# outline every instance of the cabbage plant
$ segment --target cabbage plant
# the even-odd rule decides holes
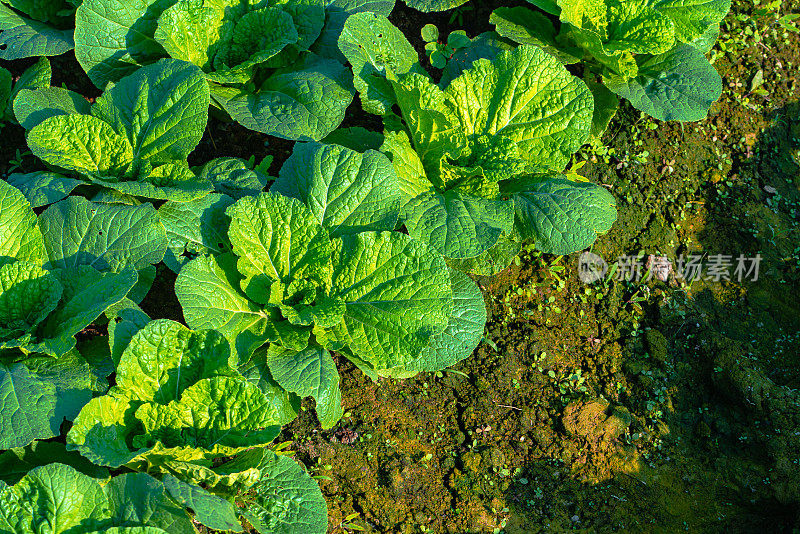
[[[592,75],[602,80],[604,86],[618,96],[626,99],[636,108],[659,120],[694,121],[705,118],[711,105],[721,96],[722,79],[704,55],[713,47],[719,33],[719,24],[731,8],[731,0],[715,0],[687,2],[682,0],[594,0],[575,2],[564,0],[528,0],[548,14],[559,17],[561,24],[558,30],[546,15],[525,7],[502,7],[495,10],[490,19],[499,34],[517,43],[541,46],[565,63],[584,62]],[[597,96],[611,112],[604,114],[609,120],[619,101],[602,86],[593,86]]]
[[[88,185],[87,193],[99,194],[98,200],[135,203],[134,197],[159,200],[170,199],[186,201],[204,196],[214,188],[211,182],[195,175],[188,166],[187,157],[201,139],[207,122],[209,96],[208,87],[200,69],[183,61],[167,59],[141,69],[110,87],[91,105],[79,95],[64,88],[51,87],[34,90],[21,90],[14,101],[14,112],[18,121],[27,131],[27,141],[31,152],[50,166],[53,171],[11,175],[9,179],[38,207],[67,196],[78,185]]]
[[[379,147],[393,162],[406,200],[401,216],[410,236],[430,244],[456,267],[487,275],[507,266],[523,242],[531,242],[544,253],[567,254],[591,245],[598,235],[609,230],[616,217],[615,200],[607,190],[575,177],[561,174],[571,157],[589,136],[593,114],[593,96],[584,82],[569,73],[558,60],[538,47],[524,45],[512,50],[497,50],[493,60],[453,61],[439,85],[418,64],[417,54],[402,34],[383,16],[359,14],[348,18],[338,46],[351,63],[364,110],[384,115],[385,134],[378,137]],[[400,118],[391,114],[392,105],[400,109]],[[376,147],[376,138],[371,137],[365,144]],[[336,134],[331,139],[341,139],[349,136]]]
[[[338,373],[331,351],[339,352],[376,380],[378,376],[406,377],[451,366],[469,355],[481,339],[487,315],[479,288],[464,274],[448,270],[443,258],[428,245],[393,230],[404,199],[390,160],[374,150],[361,153],[337,145],[298,144],[270,191],[232,201],[219,194],[201,208],[199,200],[181,207],[169,202],[159,209],[172,236],[175,257],[189,256],[180,268],[175,287],[186,321],[192,329],[216,329],[228,338],[240,357],[265,365],[278,385],[300,397],[313,396],[321,426],[330,428],[342,415]],[[173,216],[174,209],[186,208],[184,218]],[[224,239],[214,234],[221,227],[227,229]],[[180,253],[180,236],[187,247]]]
[[[346,0],[180,0],[176,1],[146,0],[132,4],[124,0],[86,0],[77,11],[76,57],[95,85],[102,88],[142,66],[168,56],[190,62],[202,69],[211,87],[212,103],[247,128],[288,139],[319,140],[339,125],[352,98],[351,79],[334,44],[347,14],[370,9],[389,15],[394,4],[393,0],[358,1]]]
[[[80,4],[80,0],[0,0],[0,59],[11,60],[39,56],[54,56],[62,54],[74,48],[73,34],[76,7]]]

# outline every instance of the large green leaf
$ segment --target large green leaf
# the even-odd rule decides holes
[[[438,371],[451,366],[468,357],[478,345],[482,339],[487,316],[486,306],[480,288],[465,274],[451,269],[450,275],[454,306],[447,325],[444,331],[432,337],[429,343],[421,353],[419,359],[415,364],[420,371],[429,372]]]
[[[14,364],[9,367],[0,362],[0,449],[7,449],[24,446],[38,439],[45,439],[58,435],[61,420],[56,421],[54,416],[57,402],[55,385],[36,376],[24,364]]]
[[[202,72],[195,66],[179,60],[163,59],[154,64],[142,68],[121,80],[103,94],[92,108],[92,114],[112,125],[116,131],[125,134],[132,148],[134,158],[148,160],[154,166],[168,162],[185,160],[201,139],[208,119],[209,89]]]
[[[617,216],[614,196],[604,188],[588,182],[578,182],[559,177],[542,179],[528,179],[516,181],[504,188],[504,192],[513,198],[516,214],[516,228],[523,240],[534,241],[537,249],[547,253],[558,254],[567,254],[586,248],[593,243],[598,235],[609,231]]]
[[[239,366],[238,371],[247,380],[258,387],[270,400],[276,408],[280,425],[286,425],[296,418],[300,410],[300,398],[295,394],[287,391],[276,382],[269,369],[267,360],[268,348],[261,348],[255,352],[247,362]]]
[[[11,262],[15,259],[41,264],[46,260],[47,256],[41,232],[37,225],[37,218],[29,203],[20,191],[5,181],[0,180],[0,237],[0,265]]]
[[[212,2],[206,2],[202,0],[179,0],[167,9],[159,16],[154,34],[154,38],[162,45],[170,57],[191,63],[205,70],[210,70],[215,49],[215,45],[222,37],[224,10],[223,5],[216,5]]]
[[[184,482],[170,475],[166,475],[162,481],[170,496],[185,507],[191,508],[197,521],[211,529],[225,531],[243,532],[243,530],[238,520],[238,512],[232,503],[222,497],[215,495],[196,485]]]
[[[200,380],[182,392],[181,398],[166,405],[147,403],[137,409],[135,417],[143,423],[145,435],[134,437],[134,445],[151,446],[157,441],[168,447],[187,446],[206,449],[216,448],[229,454],[254,446],[268,444],[281,432],[276,409],[258,387],[240,379],[229,377],[215,377]]]
[[[84,0],[76,12],[75,51],[76,58],[95,85],[104,89],[109,82],[115,82],[134,71],[142,65],[151,63],[167,55],[162,46],[153,37],[156,26],[156,21],[161,12],[172,4],[172,0]]]
[[[335,364],[329,352],[321,347],[312,345],[301,351],[285,349],[276,345],[271,345],[267,356],[269,369],[273,377],[283,388],[302,397],[312,396],[316,403],[316,412],[323,429],[331,428],[341,417],[343,413],[341,402],[341,392],[339,388],[339,375]]]
[[[312,51],[324,57],[337,60],[343,64],[347,61],[338,49],[338,40],[347,19],[355,13],[369,12],[388,17],[394,8],[395,0],[324,0],[325,10],[325,24],[319,37],[311,47]]]
[[[212,330],[195,332],[174,321],[163,319],[149,322],[144,328],[135,334],[121,356],[117,369],[116,381],[130,399],[166,404],[179,398],[185,389],[203,378],[234,373],[229,367],[230,345],[220,333]]]
[[[57,463],[68,465],[82,473],[96,479],[106,480],[110,477],[107,469],[95,465],[76,452],[67,451],[63,443],[48,441],[35,441],[25,447],[13,448],[0,454],[0,480],[10,485],[16,484],[21,478],[34,468],[48,464]]]
[[[346,347],[379,372],[412,362],[433,336],[443,331],[447,324],[453,304],[447,268],[442,257],[427,245],[396,232],[368,233],[334,239],[335,255],[332,296],[347,304],[343,321],[331,328],[323,338],[328,349],[336,350]]]
[[[137,272],[130,268],[117,273],[101,273],[87,265],[81,265],[70,269],[53,271],[58,277],[61,284],[64,288],[61,305],[47,318],[40,332],[43,338],[42,345],[33,348],[56,356],[64,354],[75,346],[75,340],[73,336],[99,317],[105,310],[123,300],[136,283],[138,278]]]
[[[115,525],[156,527],[172,534],[194,534],[196,531],[188,514],[171,499],[163,483],[144,473],[127,473],[114,478],[103,488],[107,498],[110,523]]]
[[[63,289],[57,277],[45,270],[38,264],[24,261],[18,261],[0,266],[0,340],[5,340],[23,335],[29,332],[46,318],[56,307],[61,297]]]
[[[42,22],[21,16],[5,5],[0,4],[0,59],[9,60],[40,56],[56,56],[67,52],[74,47],[72,30],[60,30]]]
[[[200,199],[188,202],[167,202],[159,208],[158,213],[166,231],[168,246],[164,260],[165,264],[176,273],[189,261],[198,255],[209,254],[220,254],[231,251],[231,246],[227,235],[230,219],[225,210],[233,203],[233,199],[225,195],[211,193]]]
[[[207,163],[199,170],[198,178],[210,181],[214,186],[214,191],[238,200],[244,196],[251,196],[256,195],[262,191],[271,178],[262,172],[261,164],[254,169],[248,162],[238,158],[223,157],[215,159]],[[271,162],[271,156],[268,156],[267,165]]]
[[[444,11],[452,9],[467,3],[470,0],[404,0],[407,5],[422,12],[431,12]]]
[[[690,43],[701,37],[709,27],[719,23],[727,14],[731,7],[731,0],[648,0],[649,5],[671,18],[674,23],[678,40],[686,43]]]
[[[12,518],[13,534],[22,534],[46,532],[52,534],[83,532],[99,529],[108,519],[107,500],[102,488],[97,481],[67,465],[55,463],[34,468],[15,485],[5,491],[0,485],[0,513]]]
[[[393,25],[386,17],[367,12],[352,15],[347,20],[338,41],[340,49],[352,67],[355,87],[361,96],[362,107],[365,111],[379,115],[385,115],[396,101],[391,83],[387,80],[387,76],[396,76],[407,73],[412,70],[422,73],[417,53],[400,30]]]
[[[340,146],[305,143],[296,145],[292,154],[282,167],[279,177],[270,190],[300,200],[332,237],[372,230],[393,230],[403,201],[397,177],[390,161],[381,153],[371,150],[363,154]]]
[[[273,329],[270,325],[270,315],[248,299],[239,289],[240,276],[236,270],[235,258],[229,255],[223,255],[218,257],[201,256],[184,265],[179,274],[175,284],[177,297],[181,304],[186,323],[193,329],[214,329],[220,331],[231,343],[240,356],[247,357],[257,348],[273,337]]]
[[[68,450],[76,450],[87,459],[98,465],[113,467],[119,467],[138,457],[145,449],[131,450],[128,445],[129,438],[137,429],[137,422],[133,416],[137,407],[127,397],[110,394],[95,398],[88,402],[75,419],[66,439]]]
[[[521,250],[522,246],[518,236],[512,232],[512,234],[507,236],[501,236],[495,245],[479,256],[472,258],[460,259],[458,260],[450,258],[446,259],[448,266],[459,271],[482,276],[494,276],[509,266],[513,260]]]
[[[675,31],[674,24],[671,19],[648,6],[644,0],[614,3],[609,8],[609,20],[604,48],[607,52],[628,51],[637,54],[658,54],[666,52],[675,45]]]
[[[563,63],[570,64],[579,62],[581,58],[579,49],[564,46],[556,41],[556,29],[552,22],[546,16],[541,13],[522,6],[516,7],[500,7],[491,12],[490,23],[495,25],[495,30],[498,34],[519,44],[533,45],[540,47]]]
[[[133,161],[134,154],[131,145],[125,137],[118,135],[112,126],[99,118],[86,115],[53,115],[32,128],[28,134],[28,145],[33,154],[52,165],[84,174],[98,176],[121,176]]]
[[[639,74],[636,78],[630,79],[614,76],[607,78],[605,83],[617,94],[629,100],[634,107],[659,120],[674,120],[684,122],[696,121],[705,118],[711,105],[718,100],[722,92],[722,79],[715,69],[698,50],[689,45],[680,43],[667,53],[638,60]]]
[[[328,234],[307,207],[296,199],[272,193],[263,193],[258,196],[243,198],[228,208],[227,212],[231,219],[229,234],[234,253],[238,256],[237,268],[243,277],[242,288],[251,299],[256,300],[254,291],[259,291],[265,284],[273,281],[284,282],[312,277],[322,282],[330,277],[331,247]]]
[[[41,379],[55,385],[57,400],[53,417],[53,427],[55,432],[59,433],[58,429],[65,419],[69,421],[74,420],[84,405],[90,401],[94,392],[103,393],[107,384],[104,388],[99,384],[91,366],[75,349],[57,359],[47,356],[28,357],[25,361],[25,365]]]
[[[412,146],[407,134],[403,131],[386,131],[380,150],[391,160],[398,178],[398,188],[406,205],[412,199],[432,189],[433,185],[428,179],[420,157]]]
[[[525,158],[529,170],[555,169],[558,173],[565,167],[571,156],[589,136],[593,111],[593,99],[590,91],[581,80],[571,75],[559,61],[539,48],[523,44],[512,51],[501,52],[494,61],[479,60],[445,89],[447,104],[458,119],[458,123],[467,136],[502,135],[514,141]]]
[[[246,499],[247,505],[243,515],[257,531],[263,534],[291,534],[295,532],[301,532],[309,534],[324,534],[327,530],[327,504],[316,481],[293,460],[285,455],[276,455],[266,450],[269,455],[268,463],[262,468],[259,482],[252,487]]]
[[[504,200],[489,200],[467,195],[457,191],[448,191],[444,193],[433,192],[422,194],[407,204],[403,210],[402,217],[411,236],[427,243],[447,258],[464,259],[478,256],[494,246],[502,234],[511,232],[514,221],[514,207],[512,203]]]
[[[24,174],[15,173],[8,176],[7,181],[22,192],[33,208],[43,207],[66,198],[74,188],[84,183],[80,180],[66,177],[52,172],[37,171]]]
[[[14,115],[17,120],[26,130],[30,130],[44,120],[55,115],[76,114],[90,114],[90,104],[79,94],[61,87],[46,87],[34,90],[30,89],[24,89],[20,90],[13,102]]]
[[[235,120],[247,128],[286,139],[318,141],[337,128],[344,118],[345,110],[352,101],[353,94],[350,73],[341,63],[311,54],[305,54],[296,64],[276,71],[253,93],[240,89],[214,85],[212,89],[212,97]]]
[[[88,265],[100,271],[117,271],[130,267],[138,270],[159,262],[163,259],[167,244],[166,234],[155,209],[149,204],[130,206],[115,204],[95,204],[81,197],[72,197],[48,207],[38,218],[48,256],[50,268],[68,269],[81,265]]]

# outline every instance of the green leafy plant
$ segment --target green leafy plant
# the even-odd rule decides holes
[[[318,417],[324,428],[329,428],[342,416],[338,372],[330,351],[340,352],[370,376],[412,376],[424,370],[440,370],[468,356],[480,340],[486,318],[482,296],[474,283],[461,273],[448,271],[443,259],[427,245],[392,231],[405,198],[389,159],[374,150],[362,154],[338,145],[300,144],[286,162],[270,192],[238,200],[215,198],[215,209],[194,210],[193,235],[209,236],[192,242],[211,242],[213,247],[191,249],[199,255],[181,267],[175,287],[188,325],[193,328],[214,328],[227,337],[240,357],[263,362],[279,386],[302,397],[313,396]],[[227,220],[227,238],[216,240],[210,235]]]
[[[593,77],[601,78],[603,84],[591,83],[597,101],[602,101],[605,108],[615,110],[618,102],[611,92],[626,99],[636,108],[659,120],[695,121],[703,119],[722,92],[722,82],[720,76],[704,56],[713,46],[719,33],[719,23],[730,10],[731,0],[712,0],[704,2],[685,2],[673,0],[592,0],[580,2],[528,0],[549,14],[560,18],[562,24],[558,30],[547,16],[524,7],[502,7],[495,10],[490,19],[499,34],[518,43],[540,46],[566,64],[584,62]],[[609,119],[613,112],[602,115]],[[601,131],[608,124],[599,124]]]
[[[309,532],[326,532],[327,508],[318,486],[294,461],[267,448],[279,433],[280,426],[296,418],[300,399],[278,387],[266,367],[249,362],[239,362],[226,339],[217,331],[192,331],[170,320],[151,320],[139,310],[130,309],[118,315],[109,328],[110,353],[116,367],[115,384],[105,395],[92,399],[82,408],[67,436],[67,449],[76,451],[96,465],[118,468],[122,467],[160,478],[170,496],[182,505],[194,510],[196,520],[210,528],[242,532],[237,516],[242,515],[260,532],[273,532],[278,528],[306,525]],[[274,504],[291,500],[296,504],[285,509]]]
[[[92,186],[86,193],[101,201],[136,203],[135,198],[189,200],[202,197],[214,189],[211,182],[195,175],[190,169],[186,160],[203,135],[207,119],[209,96],[208,86],[201,71],[196,67],[183,61],[166,59],[139,70],[110,87],[90,106],[81,96],[66,89],[53,87],[35,90],[20,90],[14,102],[14,115],[27,132],[28,145],[33,153],[53,168],[56,172],[37,172],[9,177],[9,181],[22,190],[35,207],[63,198],[80,184]]]
[[[446,65],[448,59],[452,58],[454,53],[460,49],[470,45],[471,41],[463,30],[454,31],[449,34],[445,43],[439,43],[439,32],[437,27],[432,24],[427,24],[422,29],[421,34],[423,39],[426,43],[425,48],[432,66],[436,68],[443,69]]]
[[[12,75],[8,70],[0,67],[0,128],[5,122],[14,121],[13,108],[13,102],[17,94],[24,89],[33,90],[50,86],[51,68],[48,58],[42,57],[33,65],[24,71],[17,81],[12,84]]]
[[[21,354],[40,353],[60,357],[75,347],[75,335],[110,307],[121,301],[131,292],[138,280],[137,270],[146,271],[163,257],[167,245],[165,231],[152,206],[99,205],[76,197],[54,204],[37,218],[28,202],[18,190],[5,182],[0,182],[0,233],[4,239],[0,247],[0,349],[17,349]]]
[[[319,140],[339,125],[352,98],[351,82],[334,43],[347,14],[370,9],[389,15],[394,5],[394,0],[381,0],[374,2],[286,0],[281,1],[183,0],[172,2],[145,0],[133,6],[122,0],[86,0],[77,11],[76,34],[76,57],[95,85],[102,88],[141,66],[168,56],[190,62],[201,68],[211,87],[212,104],[246,127],[286,139]]]
[[[617,216],[613,197],[603,188],[559,174],[589,135],[593,113],[593,96],[585,84],[566,70],[559,61],[536,46],[520,46],[512,51],[481,44],[494,51],[494,60],[459,61],[446,71],[439,86],[421,70],[404,37],[387,19],[371,14],[358,14],[348,18],[339,46],[354,68],[355,82],[366,110],[386,115],[380,150],[390,157],[409,201],[400,215],[412,237],[429,243],[457,268],[488,275],[508,265],[522,242],[534,242],[541,251],[563,255],[589,246],[598,234],[608,231]],[[389,112],[394,104],[401,110],[399,119]]]
[[[11,60],[39,56],[56,56],[72,50],[74,46],[73,35],[75,9],[80,4],[80,0],[52,0],[48,1],[30,0],[1,0],[0,5],[0,59]]]

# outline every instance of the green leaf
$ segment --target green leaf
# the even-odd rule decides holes
[[[77,351],[74,350],[58,358],[53,358],[49,356],[41,356],[26,359],[25,365],[40,378],[55,385],[57,400],[53,417],[53,424],[54,432],[59,433],[58,429],[65,419],[69,421],[74,420],[84,405],[91,400],[96,380],[88,363]]]
[[[0,362],[0,449],[7,449],[24,446],[38,439],[46,439],[58,434],[61,420],[56,422],[54,416],[57,401],[55,385],[36,376],[24,364],[14,364],[9,367]]]
[[[341,63],[306,53],[297,64],[278,70],[271,74],[255,93],[231,87],[213,86],[212,93],[214,100],[235,120],[249,129],[291,140],[319,141],[341,124],[346,109],[352,101],[353,94],[350,73]]]
[[[35,263],[23,261],[16,262],[0,266],[0,341],[20,336],[31,331],[34,327],[40,323],[55,309],[61,297],[63,288],[56,277]]]
[[[97,481],[67,465],[55,463],[34,468],[7,492],[0,491],[0,509],[7,511],[17,520],[15,533],[44,532],[55,534],[91,531],[100,528],[107,518],[107,500],[102,488]]]
[[[43,171],[36,171],[31,173],[23,174],[15,173],[8,176],[7,182],[21,191],[33,208],[43,207],[66,198],[72,190],[84,182],[75,179],[66,177],[55,173]]]
[[[589,133],[593,111],[592,94],[581,80],[571,75],[559,61],[539,48],[522,44],[514,50],[500,53],[494,61],[478,60],[466,71],[452,82],[445,91],[448,104],[458,119],[455,125],[468,136],[483,135],[501,135],[514,141],[525,158],[529,171],[551,169],[562,171],[572,154],[585,142]],[[476,105],[482,112],[473,113]]]
[[[564,64],[571,64],[579,62],[582,54],[579,49],[564,46],[556,41],[556,29],[550,19],[540,13],[521,6],[516,7],[500,7],[491,13],[490,24],[495,24],[495,31],[502,36],[520,44],[532,45],[540,47]]]
[[[355,13],[369,12],[388,17],[393,10],[396,0],[324,0],[325,9],[325,24],[319,37],[311,47],[311,51],[323,57],[335,60],[345,64],[346,60],[338,48],[338,41],[347,19]]]
[[[198,67],[179,60],[164,59],[143,68],[121,80],[99,97],[92,109],[92,114],[110,124],[119,132],[124,132],[132,148],[134,158],[147,160],[154,166],[168,162],[185,160],[201,139],[208,119],[209,89],[202,72]]]
[[[83,456],[95,464],[116,468],[121,466],[138,457],[146,449],[132,450],[128,447],[128,440],[138,427],[134,415],[137,405],[131,403],[129,399],[123,396],[106,395],[92,399],[87,403],[75,419],[66,439],[68,450],[77,450]]]
[[[157,200],[171,200],[179,202],[186,202],[201,198],[213,190],[212,184],[205,180],[198,178],[189,168],[185,161],[163,164],[151,170],[146,177],[141,177],[136,181],[109,181],[102,179],[91,179],[94,183],[103,187],[111,188],[122,194],[122,198],[140,197]]]
[[[510,236],[501,236],[495,245],[479,256],[473,258],[459,259],[446,259],[448,266],[454,269],[464,272],[482,276],[493,276],[499,273],[511,264],[513,260],[521,250],[522,244],[516,236],[512,235]]]
[[[407,134],[403,131],[387,131],[380,149],[392,162],[399,181],[398,189],[402,196],[404,206],[412,199],[431,190],[434,186],[428,179],[420,157],[412,146]]]
[[[455,51],[444,69],[439,84],[440,87],[446,87],[457,77],[464,71],[470,68],[475,61],[479,59],[486,59],[493,60],[498,54],[504,50],[510,50],[515,47],[506,39],[494,32],[485,32],[475,37],[468,46]],[[562,51],[567,50],[563,46]]]
[[[101,89],[106,87],[109,82],[115,82],[144,65],[166,56],[165,50],[153,37],[156,27],[156,22],[161,12],[172,4],[172,0],[84,0],[76,11],[75,32],[75,54],[78,61],[93,83]]]
[[[33,154],[50,164],[82,174],[114,176],[122,175],[133,161],[133,151],[127,139],[117,134],[111,125],[98,118],[86,115],[56,115],[46,119],[31,129],[28,134],[28,145]]]
[[[165,264],[176,273],[189,261],[198,255],[219,254],[231,251],[231,246],[227,233],[231,218],[226,214],[226,209],[234,202],[229,196],[212,193],[200,199],[188,202],[167,202],[159,208],[158,213],[166,231],[168,246],[164,260]]]
[[[181,269],[175,284],[176,295],[180,302],[187,325],[196,330],[203,329],[214,329],[220,331],[231,343],[240,357],[246,359],[257,348],[269,340],[279,338],[271,317],[239,291],[240,276],[236,270],[235,259],[231,254],[215,257],[207,257],[201,256],[189,262]]]
[[[271,193],[263,193],[258,196],[243,198],[226,210],[231,219],[229,235],[234,252],[238,257],[237,268],[244,278],[241,288],[254,300],[259,300],[251,296],[252,284],[260,285],[271,281],[288,282],[297,279],[312,277],[322,282],[330,277],[331,261],[331,244],[327,233],[308,208],[295,199]]]
[[[47,256],[42,235],[37,225],[37,218],[29,203],[20,191],[4,181],[0,180],[0,236],[4,237],[0,243],[0,265],[11,262],[16,259],[41,264],[46,260]]]
[[[280,171],[280,176],[269,190],[300,200],[332,237],[372,230],[394,230],[403,198],[398,186],[398,180],[391,162],[382,154],[370,149],[364,154],[339,146],[305,143],[295,145],[293,152]]]
[[[452,306],[452,296],[447,269],[442,258],[427,245],[396,232],[368,233],[344,237],[335,240],[333,284],[330,296],[347,304],[343,320],[322,336],[327,349],[335,350],[346,347],[378,371],[404,365],[414,360],[432,336],[444,331]]]
[[[196,485],[186,483],[170,475],[165,475],[163,479],[164,485],[172,498],[184,506],[193,510],[195,519],[205,526],[215,530],[242,532],[243,530],[238,520],[238,512],[232,503],[219,496],[215,495]]]
[[[690,43],[698,39],[712,26],[721,22],[730,10],[731,6],[731,0],[648,0],[649,4],[658,11],[668,16],[675,24],[676,35],[679,41]]]
[[[481,255],[493,246],[503,233],[510,233],[514,223],[514,208],[512,203],[502,200],[488,200],[463,194],[457,191],[450,191],[443,193],[425,193],[414,199],[404,207],[402,216],[411,237],[431,244],[433,248],[446,257],[459,259],[475,257]]]
[[[486,306],[480,289],[467,275],[458,271],[451,270],[450,275],[454,306],[447,325],[444,331],[437,335],[432,337],[428,345],[421,353],[417,365],[420,371],[427,372],[435,372],[451,366],[470,356],[472,352],[478,345],[483,337],[484,329],[487,317]]]
[[[201,379],[234,373],[229,367],[230,345],[220,333],[212,330],[195,332],[174,321],[163,319],[149,322],[132,337],[129,344],[122,354],[117,368],[116,383],[130,399],[166,404],[179,398],[184,390]]]
[[[682,122],[696,121],[705,118],[711,105],[718,100],[722,92],[722,79],[715,69],[698,50],[689,45],[679,43],[676,47],[664,54],[638,59],[639,74],[636,78],[630,79],[614,76],[604,79],[607,86],[617,94],[629,100],[634,107],[659,120],[674,120]]]
[[[115,204],[97,204],[80,197],[72,197],[48,207],[38,218],[48,256],[50,268],[68,269],[82,265],[88,265],[102,272],[109,271],[118,272],[126,268],[143,269],[162,260],[167,246],[166,234],[155,209],[149,204],[130,206]]]
[[[339,48],[351,65],[353,71],[355,88],[361,95],[362,108],[369,113],[385,115],[396,101],[392,87],[386,77],[395,77],[413,71],[422,72],[419,65],[417,53],[400,30],[395,27],[386,17],[366,12],[352,15],[346,22],[339,38]]]
[[[446,11],[460,6],[468,2],[470,0],[405,0],[405,3],[410,7],[423,12],[431,12]]]
[[[163,483],[144,473],[127,473],[113,478],[104,489],[107,498],[111,524],[130,526],[141,526],[156,527],[172,534],[194,534],[196,531],[187,513],[172,501]]]
[[[310,346],[300,351],[288,350],[276,345],[270,345],[267,359],[270,372],[280,386],[302,397],[312,396],[316,403],[316,412],[323,429],[331,428],[343,416],[343,410],[341,404],[341,392],[339,388],[339,374],[335,364],[329,352],[318,346]]]
[[[28,89],[21,89],[14,100],[13,104],[14,114],[19,124],[29,131],[46,119],[53,116],[70,114],[83,115],[88,115],[91,109],[89,103],[79,94],[60,87],[46,87],[34,90]]]
[[[618,51],[627,51],[636,54],[661,54],[671,49],[675,43],[675,28],[672,20],[649,6],[642,1],[635,2],[622,2],[610,5],[608,12],[609,19],[606,39],[603,45],[605,50],[611,53]]]
[[[557,0],[557,4],[561,9],[560,18],[562,22],[566,22],[580,28],[602,28],[605,26],[607,14],[607,0]]]
[[[115,273],[101,273],[86,264],[71,269],[54,271],[64,288],[62,303],[48,318],[40,332],[44,340],[41,349],[50,354],[58,356],[65,353],[75,346],[75,339],[72,337],[99,317],[105,310],[124,299],[137,281],[137,274],[135,270],[130,269]]]
[[[436,25],[430,23],[423,26],[421,31],[421,35],[424,41],[429,42],[434,42],[438,41],[439,37],[439,31]]]
[[[12,60],[40,56],[56,56],[70,51],[74,46],[72,31],[56,29],[42,22],[21,16],[4,5],[0,5],[0,60]]]
[[[550,254],[567,254],[586,248],[594,242],[598,234],[606,233],[613,224],[617,215],[614,197],[604,188],[588,182],[576,182],[560,177],[543,179],[529,179],[516,181],[504,188],[504,193],[510,195],[514,202],[516,213],[516,227],[522,239],[535,242],[537,249]]]
[[[311,534],[324,534],[327,530],[327,505],[316,481],[309,476],[295,461],[284,455],[277,455],[264,451],[270,455],[267,465],[263,467],[260,481],[253,486],[243,515],[257,531],[263,534],[289,534],[295,532],[301,532]]]
[[[267,364],[267,347],[262,347],[256,351],[247,362],[239,366],[238,371],[249,382],[255,385],[263,392],[276,408],[281,426],[285,425],[296,419],[300,409],[300,397],[282,388],[274,379]]]
[[[259,194],[272,178],[250,167],[247,162],[241,159],[224,157],[214,159],[203,166],[198,175],[199,179],[208,180],[213,184],[215,192],[232,197],[235,201],[245,196],[251,196]]]
[[[115,368],[118,363],[123,352],[128,345],[135,334],[143,328],[151,320],[146,314],[133,303],[129,301],[126,306],[109,315],[109,320],[108,329],[109,337],[108,341],[110,352],[110,356],[113,362]]]
[[[42,441],[35,441],[25,447],[13,448],[0,454],[0,480],[10,485],[16,484],[21,478],[34,468],[53,463],[58,463],[68,465],[80,472],[95,479],[108,479],[110,475],[107,469],[95,465],[78,453],[67,451],[64,444],[58,442]]]
[[[0,92],[0,116],[9,119],[13,117],[13,103],[16,97],[21,90],[34,90],[46,87],[49,87],[51,78],[51,68],[49,60],[45,57],[41,57],[36,63],[25,70],[16,82],[12,90],[10,86],[11,82],[11,74],[3,68],[0,72],[4,79],[1,85],[5,86]],[[4,110],[1,102],[7,102]]]
[[[207,71],[211,69],[211,62],[218,42],[222,39],[224,11],[224,4],[216,5],[212,2],[207,6],[203,0],[179,0],[161,13],[158,19],[154,37],[164,48],[170,57],[189,62]]]
[[[179,400],[175,400],[166,405],[147,403],[137,409],[135,417],[143,423],[145,435],[134,437],[134,446],[143,445],[152,446],[155,441],[163,443],[166,447],[186,446],[198,448],[218,450],[228,455],[246,448],[270,443],[280,433],[276,409],[257,386],[236,378],[220,376],[201,380],[184,390]]]
[[[357,127],[339,128],[324,138],[321,142],[324,144],[334,144],[342,146],[358,152],[365,152],[368,150],[379,150],[383,141],[384,137],[383,133],[367,130],[366,128],[355,126]]]

